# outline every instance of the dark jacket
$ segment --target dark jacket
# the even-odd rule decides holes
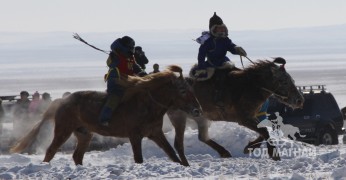
[[[133,55],[124,55],[126,54],[130,51],[127,47],[123,46],[120,42],[120,39],[118,39],[113,42],[111,46],[112,52],[111,52],[107,61],[107,64],[109,68],[108,74],[107,74],[105,79],[107,82],[107,92],[110,93],[114,93],[118,95],[118,96],[122,96],[124,92],[122,88],[117,84],[116,80],[120,78],[120,75],[136,75],[142,73],[143,71],[138,64],[137,64]]]
[[[148,59],[143,51],[135,51],[135,55],[134,53],[135,59],[138,65],[140,65],[140,66],[144,71],[146,68],[145,64],[148,64],[149,60],[148,62]]]
[[[218,67],[222,66],[224,62],[229,61],[230,61],[228,57],[226,57],[227,50],[233,54],[237,54],[237,50],[233,47],[237,46],[227,37],[225,38],[216,38],[212,36],[211,36],[200,46],[198,56],[198,67],[201,68],[214,67]]]

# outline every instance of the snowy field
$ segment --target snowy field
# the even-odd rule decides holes
[[[310,148],[314,153],[308,155],[283,157],[281,161],[273,161],[265,157],[252,156],[243,154],[243,149],[247,143],[257,137],[256,133],[233,123],[219,122],[211,124],[209,131],[211,137],[232,153],[233,157],[225,159],[219,157],[217,153],[199,141],[196,130],[188,128],[185,134],[185,151],[191,167],[185,167],[171,161],[167,157],[154,143],[146,139],[143,142],[144,164],[135,164],[133,158],[130,144],[126,143],[116,148],[105,151],[92,151],[85,154],[83,166],[74,166],[71,153],[59,152],[50,163],[42,163],[44,154],[29,155],[25,154],[10,154],[5,153],[0,155],[0,179],[165,179],[314,179],[346,179],[346,146],[342,144],[341,135],[339,145],[317,147],[293,142],[294,146]],[[22,34],[0,33],[0,95],[18,95],[20,91],[26,90],[32,95],[35,91],[50,93],[53,99],[60,98],[65,91],[74,92],[80,90],[105,90],[106,85],[103,81],[103,75],[108,71],[105,63],[107,56],[86,46],[72,38],[72,33],[66,32],[40,34]],[[309,33],[296,33],[301,36],[280,36],[281,31],[261,32],[234,33],[235,42],[244,47],[252,60],[281,56],[287,60],[286,68],[295,80],[297,85],[314,85],[321,84],[326,85],[328,90],[333,93],[340,108],[346,106],[346,65],[345,38],[332,38],[329,33],[314,38],[323,38],[313,40],[309,39]],[[196,60],[198,45],[192,39],[200,34],[193,34],[169,36],[158,34],[143,36],[139,34],[131,34],[143,48],[150,61],[146,72],[151,72],[153,63],[159,63],[161,71],[169,64],[182,65],[185,75]],[[114,39],[114,34],[94,34],[81,35],[84,39],[102,49],[108,50],[108,46]],[[228,55],[237,67],[242,67],[238,56]],[[165,135],[173,146],[174,131],[168,131]],[[248,66],[249,62],[244,59],[244,65]],[[273,33],[281,39],[267,34]],[[346,30],[340,31],[344,35]],[[264,41],[270,38],[270,42]],[[325,42],[317,45],[317,42]]]
[[[314,152],[310,157],[310,155],[295,157],[282,157],[282,161],[274,161],[264,157],[256,156],[255,152],[251,157],[242,153],[244,147],[248,141],[255,138],[255,133],[233,123],[219,122],[211,124],[210,133],[212,138],[223,145],[232,153],[233,158],[220,158],[217,153],[198,140],[197,135],[197,131],[190,128],[185,132],[185,147],[188,161],[190,162],[190,167],[185,167],[171,161],[167,157],[164,152],[160,149],[151,141],[146,138],[143,142],[143,146],[144,164],[135,164],[133,158],[130,144],[126,143],[118,148],[108,150],[103,152],[98,151],[86,152],[83,166],[75,166],[72,159],[72,154],[67,154],[59,152],[50,163],[42,163],[44,154],[34,155],[21,154],[3,155],[0,156],[0,179],[114,179],[346,179],[346,147],[342,144],[331,146],[322,146],[316,147],[302,144],[304,146],[313,148]],[[173,143],[174,133],[170,131],[165,134],[172,145]]]

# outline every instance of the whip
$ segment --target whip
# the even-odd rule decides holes
[[[73,36],[74,38],[82,42],[91,47],[104,53],[109,55],[110,51],[106,51],[98,48],[90,44],[83,39],[76,33],[74,33]]]

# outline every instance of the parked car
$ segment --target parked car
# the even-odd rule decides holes
[[[326,91],[325,85],[316,85],[312,86],[297,86],[303,95],[305,99],[305,101],[302,109],[293,109],[279,102],[273,98],[270,98],[268,110],[268,114],[273,114],[278,111],[281,117],[282,116],[284,124],[290,124],[294,126],[299,128],[301,134],[307,136],[303,137],[296,135],[297,139],[301,141],[317,145],[323,144],[327,145],[338,144],[338,135],[344,134],[345,130],[343,126],[344,121],[342,113],[334,97],[330,92]]]

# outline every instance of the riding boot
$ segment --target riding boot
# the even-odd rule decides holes
[[[109,94],[107,98],[106,102],[102,110],[100,115],[99,120],[102,126],[108,126],[109,122],[110,121],[114,110],[119,106],[120,102],[120,97],[115,94]]]

